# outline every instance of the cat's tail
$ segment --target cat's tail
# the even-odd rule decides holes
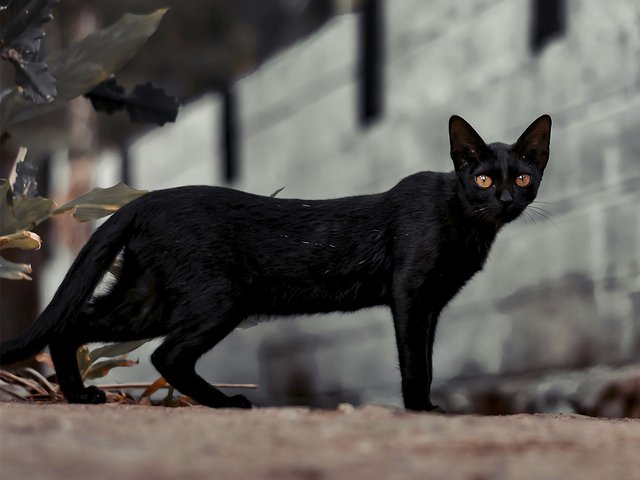
[[[7,365],[24,359],[39,352],[47,345],[53,333],[61,333],[66,325],[73,325],[84,304],[90,297],[110,265],[129,237],[131,230],[130,225],[136,209],[126,205],[100,226],[81,250],[49,304],[36,320],[27,330],[15,338],[0,343],[0,365]]]

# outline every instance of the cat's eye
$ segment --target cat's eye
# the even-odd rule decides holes
[[[527,174],[521,174],[516,177],[515,182],[517,186],[521,187],[525,187],[529,185],[531,181],[531,176]]]
[[[489,176],[485,175],[477,175],[475,178],[476,185],[483,189],[489,188],[492,184],[492,180]]]

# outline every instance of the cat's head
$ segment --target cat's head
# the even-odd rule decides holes
[[[529,126],[514,144],[510,145],[499,143],[486,144],[472,126],[462,118],[454,115],[450,118],[449,125],[451,156],[461,187],[461,198],[470,213],[480,220],[500,226],[516,218],[535,199],[549,156],[549,150],[551,119],[549,115],[542,115]]]

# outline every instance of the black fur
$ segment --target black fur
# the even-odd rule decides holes
[[[0,344],[0,359],[4,365],[24,358],[49,345],[64,396],[71,402],[100,403],[106,398],[96,387],[84,388],[76,362],[76,348],[88,341],[112,342],[164,336],[163,344],[152,354],[152,362],[170,384],[199,402],[214,407],[250,407],[243,396],[227,397],[195,373],[196,361],[250,315],[293,315],[352,310],[381,305],[392,308],[402,380],[402,391],[406,408],[417,410],[434,410],[430,397],[432,351],[438,315],[455,294],[483,266],[498,230],[519,215],[536,195],[548,157],[551,120],[546,114],[535,121],[514,145],[486,144],[463,118],[452,116],[449,126],[454,173],[423,172],[409,176],[385,193],[327,200],[302,200],[264,197],[219,187],[190,186],[152,192],[123,207],[98,229],[79,254],[49,305],[29,330],[17,338]],[[92,293],[115,257],[122,251],[122,269],[111,292],[92,300]],[[513,184],[521,173],[531,176],[530,185],[521,188]],[[492,186],[484,189],[475,184],[479,174],[491,178]]]

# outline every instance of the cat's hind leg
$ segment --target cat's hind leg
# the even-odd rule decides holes
[[[81,403],[96,404],[105,403],[106,399],[106,394],[101,390],[94,386],[85,387],[79,369],[77,361],[77,353],[78,343],[57,339],[50,343],[49,347],[51,356],[56,372],[61,391],[69,403]]]
[[[168,383],[181,392],[203,405],[216,408],[251,408],[252,404],[243,395],[238,395],[229,397],[213,386],[196,373],[195,368],[197,360],[205,353],[212,348],[231,332],[242,320],[242,316],[230,315],[227,309],[225,315],[221,315],[221,310],[216,308],[212,310],[192,309],[182,309],[183,313],[191,318],[180,319],[181,327],[167,336],[151,357],[152,363]],[[176,311],[173,318],[180,318],[180,311]]]
[[[57,376],[61,391],[69,403],[77,403],[98,404],[106,402],[106,394],[96,386],[85,387],[78,364],[77,355],[77,349],[83,344],[90,341],[119,341],[128,339],[127,337],[119,338],[118,325],[126,324],[126,319],[118,319],[116,311],[126,294],[127,284],[122,286],[118,285],[106,296],[98,298],[90,304],[84,305],[83,309],[78,313],[78,317],[74,323],[73,328],[68,328],[66,333],[57,335],[49,344],[50,352]],[[72,336],[68,331],[74,331]]]

